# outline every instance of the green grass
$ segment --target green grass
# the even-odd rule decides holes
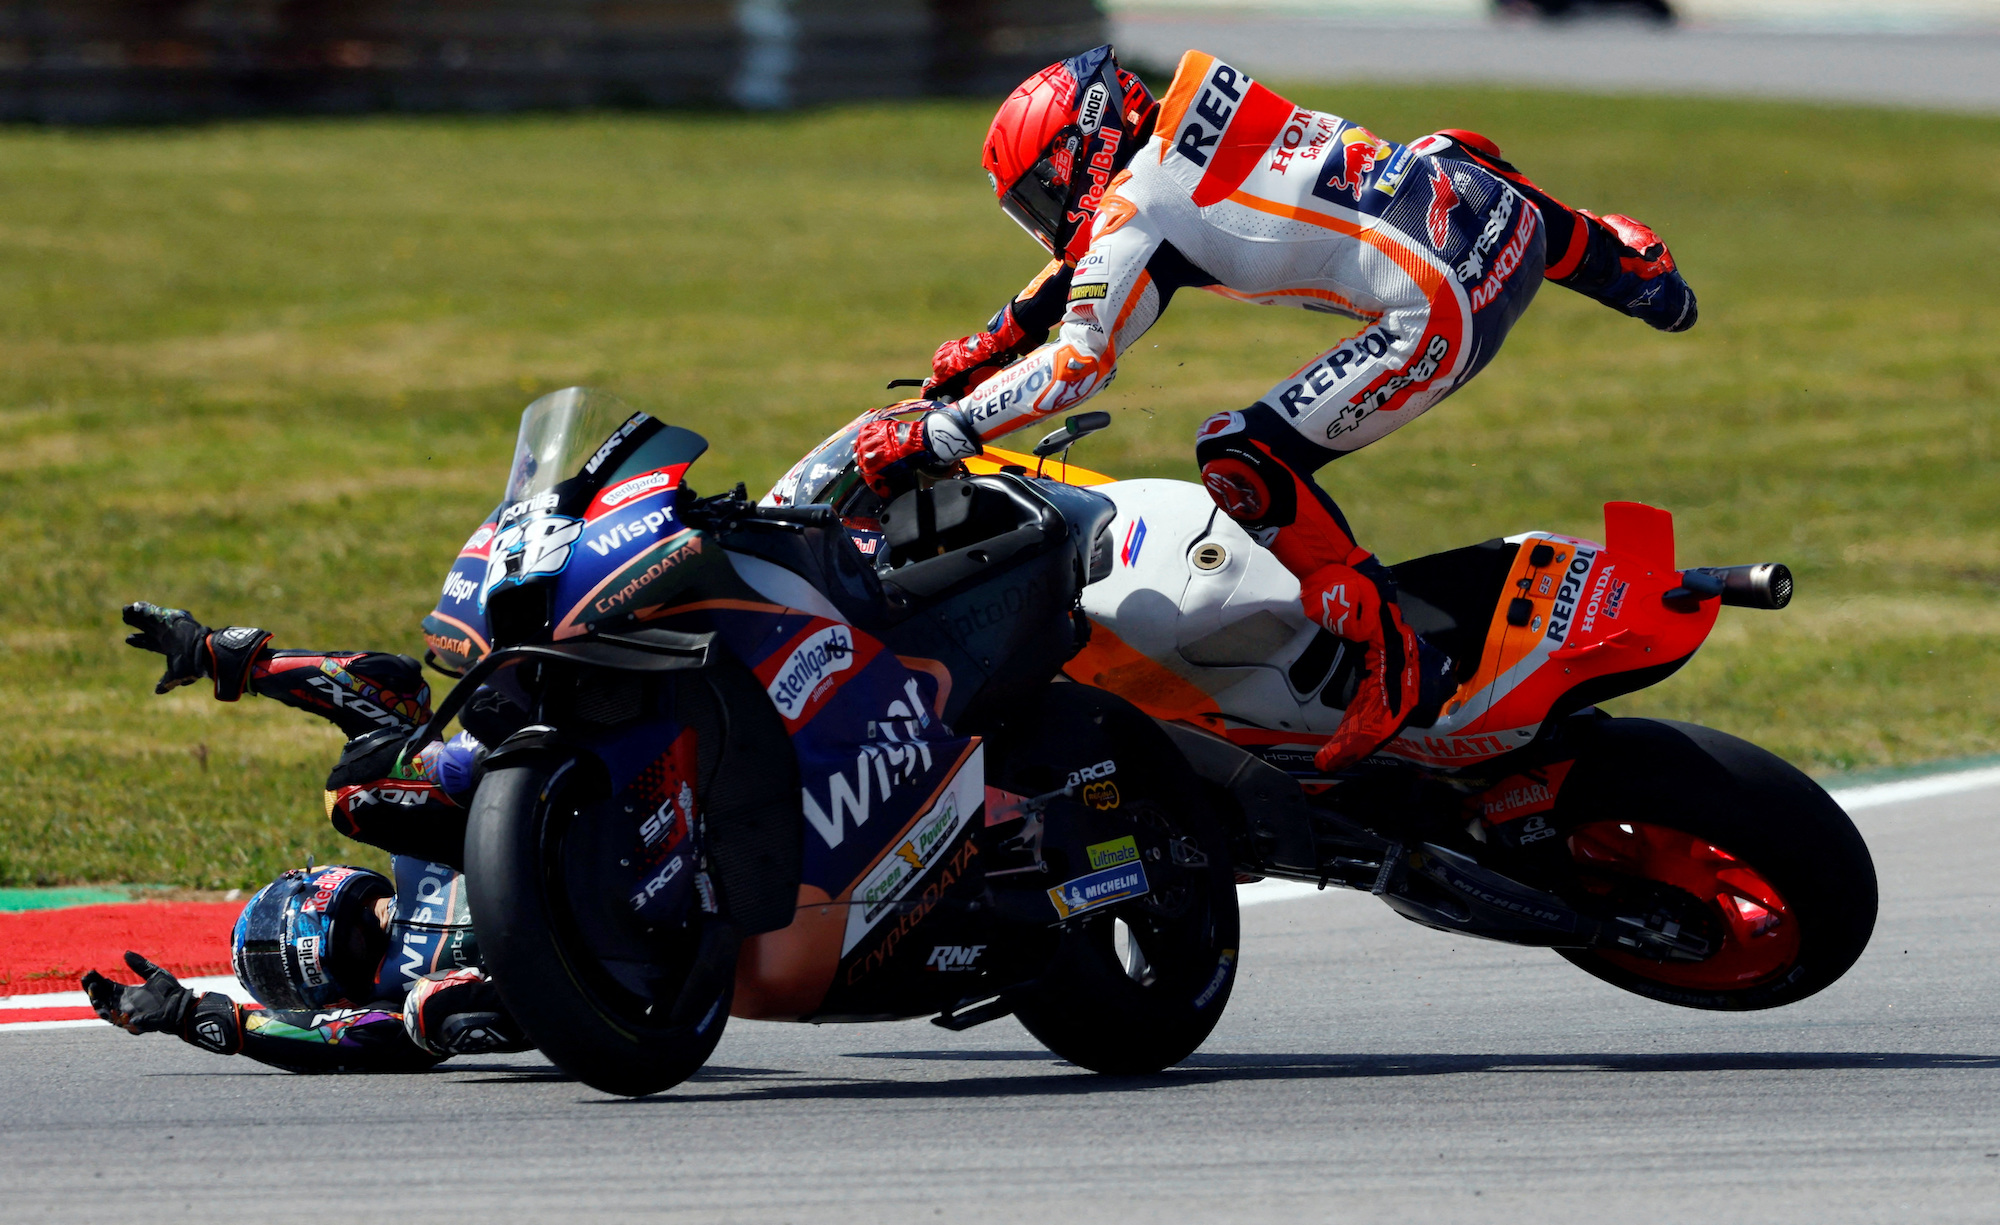
[[[124,879],[214,888],[253,884],[303,856],[356,858],[322,820],[318,788],[339,735],[273,703],[220,706],[195,689],[155,699],[151,660],[121,646],[116,607],[133,597],[186,606],[213,624],[264,624],[286,644],[419,650],[417,623],[455,546],[493,500],[520,406],[536,392],[579,381],[604,385],[713,439],[695,483],[767,485],[803,448],[925,364],[935,343],[975,325],[1036,268],[1035,252],[991,204],[973,158],[988,112],[977,104],[940,103],[771,117],[699,115],[272,122],[153,132],[0,131],[0,713],[0,885]],[[1730,612],[1709,647],[1674,680],[1617,708],[1696,719],[1753,738],[1820,774],[1991,752],[2000,744],[2000,472],[1994,440],[2000,315],[1988,288],[2000,246],[2000,121],[1908,113],[1709,101],[1609,100],[1522,92],[1357,88],[1297,93],[1404,140],[1443,125],[1484,129],[1548,188],[1579,204],[1641,216],[1667,236],[1702,298],[1701,326],[1668,338],[1550,287],[1489,371],[1439,410],[1323,475],[1367,544],[1394,558],[1535,526],[1595,535],[1605,499],[1642,499],[1674,510],[1685,561],[1787,560],[1801,590],[1787,614]],[[1192,427],[1214,409],[1241,405],[1334,337],[1325,318],[1187,294],[1133,352],[1103,404],[1120,425],[1077,457],[1126,475],[1189,475]]]

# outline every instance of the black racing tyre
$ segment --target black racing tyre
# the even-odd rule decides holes
[[[1190,770],[1157,728],[1141,716],[1128,734],[1146,739],[1152,770],[1120,772],[1125,807],[1134,819],[1151,890],[1148,894],[1072,921],[1061,933],[1054,956],[1037,983],[1012,996],[1016,1016],[1036,1039],[1062,1058],[1096,1072],[1119,1075],[1149,1074],[1182,1061],[1205,1041],[1223,1014],[1235,981],[1241,930],[1233,872],[1223,823],[1205,804]]]
[[[1747,741],[1696,725],[1645,719],[1604,719],[1562,788],[1550,825],[1562,837],[1549,850],[1563,853],[1568,880],[1558,890],[1584,908],[1602,913],[1652,913],[1669,917],[1705,941],[1713,951],[1700,960],[1669,960],[1606,948],[1557,950],[1586,972],[1634,993],[1675,1005],[1710,1010],[1753,1010],[1782,1006],[1808,997],[1838,980],[1858,959],[1872,934],[1878,903],[1876,876],[1867,846],[1845,813],[1823,789],[1789,763]]]
[[[471,809],[466,842],[466,881],[482,958],[509,1010],[538,1048],[566,1073],[603,1092],[638,1097],[673,1087],[701,1068],[719,1041],[728,1018],[739,938],[725,921],[704,917],[671,932],[645,929],[625,906],[630,872],[618,869],[618,848],[632,846],[631,818],[603,803],[607,789],[595,759],[550,753],[503,765],[483,777]]]

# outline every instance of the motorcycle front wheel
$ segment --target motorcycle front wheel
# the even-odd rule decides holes
[[[562,1070],[604,1093],[638,1097],[671,1088],[698,1070],[716,1047],[728,1020],[739,937],[725,921],[696,911],[684,925],[658,926],[642,922],[627,905],[631,872],[619,859],[635,842],[634,816],[607,802],[608,788],[594,758],[553,753],[495,769],[482,780],[471,810],[466,841],[466,881],[482,958],[506,1004],[532,1041]]]

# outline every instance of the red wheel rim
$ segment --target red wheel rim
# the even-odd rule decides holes
[[[1724,850],[1684,831],[1643,823],[1597,822],[1578,827],[1568,839],[1572,856],[1585,873],[1587,887],[1595,883],[1607,892],[1616,888],[1616,877],[1638,878],[1684,891],[1712,911],[1723,934],[1721,948],[1700,962],[1659,961],[1605,948],[1598,955],[1633,974],[1666,985],[1695,990],[1737,990],[1760,985],[1787,971],[1796,961],[1800,943],[1799,924],[1780,893],[1763,875]]]

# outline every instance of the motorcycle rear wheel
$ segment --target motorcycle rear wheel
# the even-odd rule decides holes
[[[1692,724],[1618,718],[1601,724],[1599,746],[1581,758],[1561,793],[1554,823],[1567,853],[1567,881],[1558,891],[1590,909],[1624,914],[1653,907],[1701,934],[1714,951],[1699,961],[1662,959],[1611,948],[1557,950],[1580,969],[1623,989],[1678,1006],[1714,1010],[1752,1010],[1784,1006],[1812,995],[1838,980],[1859,958],[1871,936],[1878,902],[1875,872],[1865,843],[1841,807],[1811,779],[1773,754],[1738,738]]]
[[[696,913],[684,929],[648,930],[623,906],[628,892],[613,847],[632,845],[632,830],[607,827],[622,816],[602,802],[607,790],[593,758],[553,755],[496,768],[482,780],[470,813],[466,843],[466,882],[483,960],[510,1011],[539,1049],[565,1072],[602,1092],[637,1097],[668,1089],[699,1070],[718,1043],[729,1015],[738,937],[725,921]]]

